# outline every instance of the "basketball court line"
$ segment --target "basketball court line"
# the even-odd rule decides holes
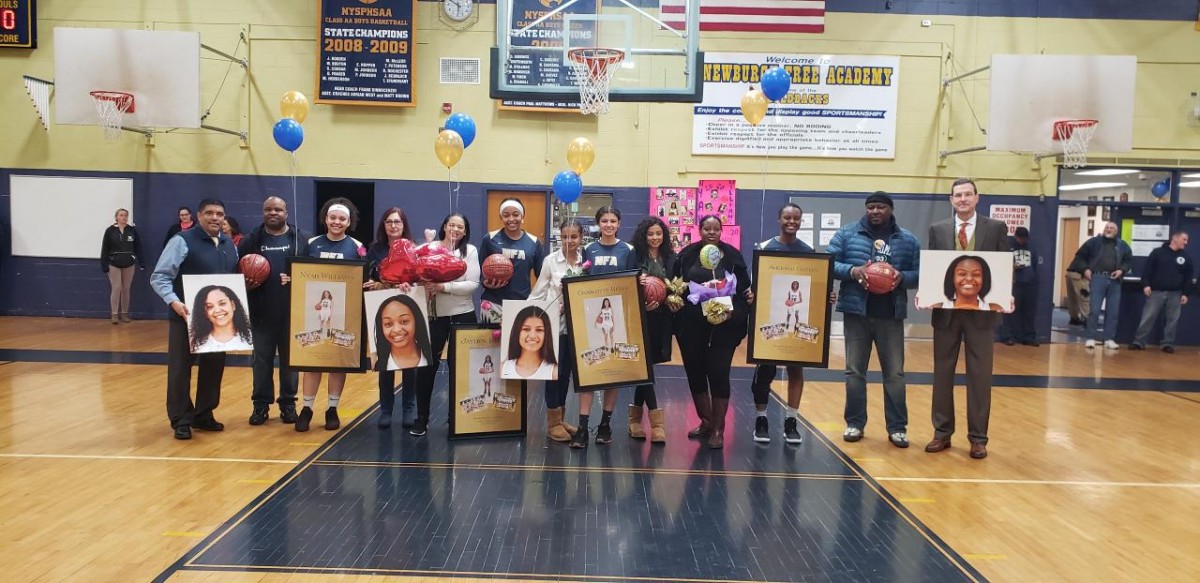
[[[1059,480],[990,479],[981,478],[897,477],[873,476],[874,480],[881,482],[955,483],[1012,485],[1055,486],[1112,487],[1145,488],[1171,488],[1200,489],[1200,483],[1180,482],[1176,483],[1140,482],[1095,481]]]
[[[803,474],[772,472],[740,471],[724,471],[654,468],[615,467],[552,466],[488,464],[469,464],[422,462],[337,461],[316,461],[311,465],[318,466],[385,468],[519,471],[549,471],[575,473],[648,474],[661,475],[733,477],[836,480],[861,480],[860,476],[829,474]]]
[[[23,459],[68,459],[106,461],[148,461],[197,462],[283,464],[292,465],[299,464],[302,460],[255,459],[247,458],[214,458],[192,457],[152,456],[115,455],[96,454],[92,455],[76,454],[33,454],[11,453],[0,453],[0,458]]]
[[[1200,399],[1195,399],[1169,391],[1162,391],[1164,394],[1191,402],[1195,403],[1200,404]]]

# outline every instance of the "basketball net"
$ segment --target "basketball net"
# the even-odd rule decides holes
[[[122,131],[122,121],[124,113],[134,111],[134,96],[130,93],[106,91],[94,91],[90,93],[93,98],[103,131],[105,140],[110,143],[119,141]]]
[[[1053,139],[1061,144],[1063,155],[1063,167],[1070,168],[1079,168],[1087,165],[1087,152],[1088,146],[1098,126],[1098,120],[1062,120],[1054,123],[1053,130]]]
[[[624,51],[604,48],[581,48],[568,51],[568,59],[575,73],[576,80],[580,90],[580,111],[584,114],[607,114],[609,110],[609,101],[610,83],[612,78],[625,56]]]

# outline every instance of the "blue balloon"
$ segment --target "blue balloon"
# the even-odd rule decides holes
[[[553,190],[555,195],[560,201],[568,204],[576,201],[582,193],[582,181],[579,175],[574,172],[569,170],[565,170],[556,175],[553,182]]]
[[[302,144],[304,139],[303,130],[300,123],[293,119],[289,118],[283,118],[276,123],[273,129],[273,137],[279,147],[289,152],[293,152],[299,148]]]
[[[1169,180],[1162,180],[1153,184],[1151,188],[1152,194],[1157,198],[1161,198],[1169,194],[1170,188]]]
[[[469,147],[475,138],[476,132],[476,125],[472,118],[466,113],[454,113],[445,121],[444,128],[455,131],[462,137],[464,148]]]
[[[777,102],[787,94],[790,88],[791,82],[790,74],[781,66],[776,66],[765,73],[761,76],[760,83],[762,93],[772,102]]]

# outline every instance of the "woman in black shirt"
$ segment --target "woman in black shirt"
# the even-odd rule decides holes
[[[120,321],[130,322],[131,318],[129,314],[130,292],[135,265],[141,269],[145,269],[141,245],[141,241],[135,228],[128,223],[129,212],[125,209],[117,209],[115,216],[115,223],[107,228],[103,237],[100,258],[102,271],[108,274],[111,288],[110,300],[111,316],[111,323],[115,325]]]

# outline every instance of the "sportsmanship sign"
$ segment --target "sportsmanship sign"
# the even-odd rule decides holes
[[[415,0],[378,0],[368,4],[355,0],[320,0],[319,27],[317,103],[404,106],[415,106],[413,83],[414,12]]]
[[[693,153],[722,155],[863,158],[894,158],[899,74],[899,56],[746,54],[742,53],[705,53],[703,103],[694,106]],[[756,127],[749,124],[741,114],[740,100],[750,87],[759,87],[760,75],[776,66],[783,66],[791,75],[791,90],[777,103],[772,103],[767,116]]]

